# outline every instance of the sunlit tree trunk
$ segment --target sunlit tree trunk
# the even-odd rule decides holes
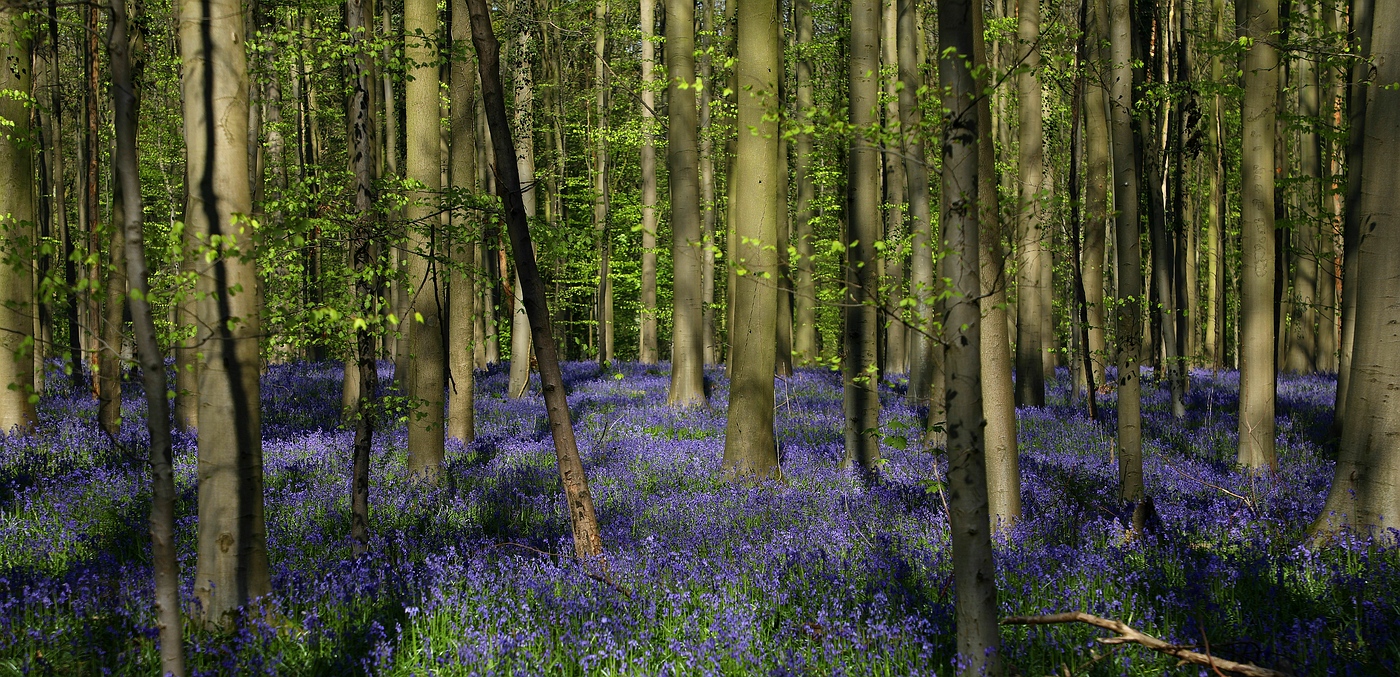
[[[1275,468],[1275,367],[1273,302],[1275,279],[1275,239],[1274,146],[1279,56],[1272,40],[1278,26],[1278,0],[1249,0],[1245,30],[1252,42],[1245,58],[1244,79],[1241,220],[1240,403],[1238,464],[1251,469]]]
[[[795,65],[796,89],[796,117],[805,125],[794,138],[794,172],[796,209],[792,242],[796,255],[792,262],[794,283],[793,302],[793,356],[797,366],[812,366],[818,356],[816,344],[816,301],[815,297],[813,219],[817,216],[814,204],[816,196],[812,173],[813,139],[805,124],[815,112],[813,90],[813,64],[811,56],[806,53],[813,40],[814,27],[810,0],[795,0],[793,4],[797,58]]]
[[[609,192],[609,162],[607,137],[609,133],[610,75],[606,59],[609,0],[597,0],[594,17],[594,40],[596,107],[594,174],[594,224],[599,250],[599,277],[596,313],[598,332],[598,360],[605,365],[614,360],[613,330],[613,282],[611,278],[611,232],[609,226],[610,197]]]
[[[899,77],[902,84],[899,94],[900,127],[903,137],[904,166],[908,189],[910,247],[911,255],[909,285],[909,293],[917,302],[912,311],[910,353],[907,357],[909,372],[908,400],[915,404],[928,402],[940,384],[934,382],[934,351],[943,349],[934,339],[941,330],[933,313],[934,274],[933,267],[933,234],[927,161],[922,129],[923,119],[918,100],[918,92],[923,83],[918,54],[917,16],[916,3],[911,0],[903,0],[899,3],[897,24]]]
[[[533,82],[534,40],[530,22],[524,22],[514,42],[515,59],[513,124],[515,159],[524,192],[522,198],[527,218],[535,218],[537,210],[534,140],[534,89]],[[530,370],[531,338],[529,319],[526,311],[518,274],[512,287],[513,301],[510,373],[507,396],[513,398],[523,397],[527,389]],[[531,4],[528,0],[524,0],[517,9],[528,14]]]
[[[1358,218],[1366,235],[1360,241],[1355,266],[1366,273],[1366,289],[1356,297],[1351,383],[1334,479],[1318,526],[1326,533],[1345,526],[1373,534],[1392,544],[1400,539],[1395,530],[1400,518],[1400,440],[1394,432],[1400,428],[1400,281],[1400,211],[1394,198],[1400,191],[1400,176],[1389,163],[1375,161],[1400,154],[1400,94],[1394,87],[1373,87],[1364,125],[1367,164],[1362,171]],[[1375,83],[1400,82],[1400,3],[1380,2],[1374,4],[1374,29],[1368,52],[1375,69]]]
[[[672,256],[674,264],[672,366],[668,403],[674,406],[696,406],[704,403],[704,344],[702,270],[706,242],[701,231],[700,177],[697,166],[697,126],[694,81],[694,4],[692,0],[667,0],[665,5],[666,53],[670,113],[667,129],[667,156],[670,190],[672,242]]]
[[[410,473],[432,479],[436,478],[444,453],[444,352],[442,334],[442,282],[434,258],[439,251],[435,230],[441,186],[439,75],[437,61],[438,12],[436,3],[429,0],[408,0],[404,12],[405,56],[416,65],[409,73],[412,78],[405,86],[406,178],[423,186],[411,195],[405,214],[409,222],[407,291],[411,300],[405,322],[410,322],[408,375],[405,392],[417,405],[408,425],[408,464]]]
[[[1044,270],[1049,264],[1048,246],[1050,233],[1046,226],[1042,206],[1049,188],[1044,176],[1041,87],[1037,72],[1040,67],[1040,0],[1019,0],[1018,25],[1018,44],[1023,56],[1017,79],[1019,106],[1019,173],[1017,311],[1016,370],[1016,396],[1018,404],[1025,406],[1044,406],[1046,350],[1053,341],[1042,333],[1046,317],[1050,310],[1050,289],[1043,286]]]
[[[883,239],[887,245],[883,256],[884,272],[881,317],[881,324],[885,327],[882,374],[902,374],[908,370],[905,336],[904,313],[900,302],[904,297],[904,256],[897,246],[905,240],[906,174],[904,161],[899,101],[898,44],[898,0],[882,0],[881,57],[883,71],[889,76],[882,78],[884,90],[884,122],[886,129],[898,129],[901,135],[893,138],[881,157],[884,167],[884,196],[885,218]]]
[[[30,262],[34,253],[25,243],[32,244],[34,235],[33,171],[28,141],[30,113],[25,97],[31,92],[32,39],[30,35],[28,15],[16,5],[0,6],[0,52],[13,67],[0,68],[0,91],[21,93],[0,97],[0,117],[10,125],[0,137],[0,184],[6,187],[0,191],[0,276],[0,432],[30,431],[38,421],[32,397],[34,393],[32,341],[35,294]]]
[[[714,0],[701,0],[702,12],[702,54],[700,62],[700,78],[705,84],[700,93],[699,114],[699,163],[703,235],[701,273],[701,327],[704,364],[714,364],[718,358],[714,321],[715,273],[717,199],[714,163],[714,142],[711,130],[711,104],[715,87],[712,80],[713,68],[713,55],[710,50],[715,44]]]
[[[729,364],[730,392],[723,462],[724,471],[731,479],[781,477],[774,434],[774,379],[778,265],[776,247],[779,222],[786,208],[779,204],[777,188],[782,170],[776,117],[781,69],[779,32],[780,24],[776,0],[750,0],[737,8],[738,35],[736,73],[738,82],[737,155],[744,158],[733,181],[736,238],[729,243],[730,266],[734,268],[737,288],[732,296],[734,321],[729,330],[733,358]]]
[[[1087,12],[1088,32],[1086,58],[1091,65],[1085,91],[1086,219],[1084,238],[1083,275],[1089,323],[1089,351],[1093,358],[1092,375],[1095,384],[1105,384],[1104,360],[1106,356],[1104,299],[1106,231],[1109,218],[1108,200],[1112,169],[1107,102],[1109,77],[1102,66],[1109,62],[1100,46],[1107,38],[1107,9],[1105,0],[1091,0],[1091,11]]]
[[[1224,286],[1224,220],[1226,211],[1223,186],[1225,179],[1223,136],[1224,97],[1219,92],[1208,99],[1211,108],[1206,124],[1209,165],[1207,173],[1207,196],[1205,249],[1206,273],[1206,305],[1204,321],[1205,358],[1213,370],[1224,367]],[[1212,33],[1215,43],[1224,43],[1226,26],[1224,0],[1212,0],[1211,11]],[[1225,83],[1222,58],[1217,52],[1210,55],[1210,81],[1217,85]]]
[[[448,402],[447,435],[463,442],[471,442],[474,437],[474,380],[475,354],[478,339],[474,334],[478,316],[476,309],[476,258],[478,230],[469,210],[452,212],[452,237],[450,257],[453,264],[449,289],[449,366],[451,377]],[[465,0],[453,0],[451,8],[451,35],[454,59],[450,65],[451,121],[451,141],[449,149],[450,182],[454,190],[471,195],[477,193],[476,138],[476,70],[469,52],[471,33],[469,12]]]
[[[658,351],[656,295],[656,279],[657,189],[654,139],[655,115],[654,69],[655,53],[655,0],[640,0],[642,39],[642,78],[641,109],[643,141],[640,160],[642,179],[642,275],[640,295],[641,312],[639,332],[639,363],[654,364],[659,360]],[[686,112],[695,109],[693,103]],[[693,18],[689,29],[693,32]]]
[[[119,183],[113,186],[112,205],[112,226],[109,230],[108,263],[103,289],[104,297],[99,349],[99,425],[108,433],[114,436],[118,433],[121,418],[122,348],[124,333],[124,312],[126,308],[127,284],[124,232],[119,224],[123,222],[127,201]],[[139,94],[135,105],[139,108]]]
[[[186,221],[202,251],[196,258],[199,297],[194,307],[199,321],[198,552],[194,592],[206,625],[224,626],[231,611],[271,592],[264,514],[259,370],[261,292],[253,258],[254,236],[246,217],[252,209],[247,162],[247,75],[241,4],[235,0],[181,0],[179,12],[184,124],[189,191]]]
[[[843,379],[845,426],[845,464],[872,475],[879,464],[879,366],[877,362],[878,324],[880,309],[877,291],[879,283],[876,242],[880,235],[880,147],[867,136],[871,128],[878,124],[881,15],[881,0],[852,0],[849,76],[850,123],[858,132],[853,135],[847,159],[847,224],[846,242]]]

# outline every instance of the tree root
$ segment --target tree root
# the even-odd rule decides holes
[[[1183,661],[1207,667],[1218,673],[1223,670],[1251,677],[1290,677],[1288,673],[1214,657],[1209,654],[1209,648],[1204,654],[1193,651],[1187,646],[1172,645],[1159,639],[1140,632],[1117,620],[1107,619],[1081,612],[1069,612],[1040,616],[1019,616],[1004,618],[1001,625],[1033,625],[1056,624],[1080,622],[1119,633],[1116,637],[1097,638],[1098,642],[1110,645],[1133,643],[1178,658]]]

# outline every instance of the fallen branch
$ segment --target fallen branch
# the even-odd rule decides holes
[[[1041,616],[1019,616],[1006,618],[1001,621],[1001,625],[1042,625],[1081,622],[1118,633],[1117,637],[1097,638],[1100,643],[1112,645],[1116,644],[1133,643],[1180,659],[1185,661],[1217,670],[1224,670],[1251,677],[1290,677],[1287,673],[1219,658],[1193,651],[1186,647],[1173,645],[1138,631],[1117,620],[1107,619],[1081,612],[1068,612]]]
[[[610,587],[619,593],[630,602],[633,598],[631,592],[605,574],[600,574],[589,571],[585,564],[576,560],[571,560],[579,563],[582,571],[587,577]],[[490,549],[502,547],[513,547],[533,552],[551,559],[557,558],[564,559],[561,555],[549,552],[530,546],[513,542],[502,542],[491,545]]]

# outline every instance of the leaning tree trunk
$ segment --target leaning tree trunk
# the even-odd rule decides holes
[[[454,210],[452,215],[453,231],[451,258],[453,264],[449,293],[449,364],[451,379],[447,418],[447,435],[465,443],[474,440],[474,371],[478,347],[475,332],[477,326],[476,239],[479,235],[475,220],[465,216],[468,212]],[[464,0],[453,0],[451,12],[451,35],[454,46],[454,58],[451,64],[451,141],[449,149],[450,179],[452,188],[465,196],[477,193],[475,72],[471,56],[463,51],[471,40],[469,12]]]
[[[786,165],[780,164],[776,93],[782,76],[780,65],[779,19],[776,0],[751,0],[738,7],[738,34],[736,74],[738,85],[737,129],[754,131],[737,135],[737,156],[744,158],[737,176],[730,176],[733,186],[736,238],[729,243],[730,265],[736,272],[736,290],[731,296],[734,306],[729,334],[733,359],[729,365],[730,395],[723,462],[725,473],[732,479],[781,477],[774,432],[774,370],[776,359],[777,290],[775,282],[779,272],[776,248],[779,220],[785,212],[785,204],[779,204],[777,188]]]
[[[694,82],[694,3],[690,0],[667,0],[665,5],[666,53],[670,115],[667,127],[667,156],[670,192],[673,266],[673,327],[670,387],[667,402],[673,406],[686,407],[704,404],[704,335],[702,297],[702,269],[704,253],[710,243],[703,239],[701,229],[695,91],[690,84]]]
[[[1002,223],[999,209],[991,108],[988,97],[977,97],[978,160],[977,175],[979,214],[979,284],[983,295],[980,351],[981,391],[986,422],[984,443],[990,518],[994,529],[1010,525],[1022,516],[1016,416],[1006,301],[1005,255],[1001,243]],[[987,65],[981,7],[973,6],[973,33],[974,67]],[[988,82],[977,83],[985,87]]]
[[[1024,406],[1044,406],[1046,349],[1050,338],[1041,334],[1049,308],[1049,290],[1041,284],[1049,257],[1046,243],[1051,236],[1043,215],[1044,193],[1049,186],[1044,177],[1041,86],[1036,73],[1040,65],[1040,0],[1019,0],[1018,40],[1024,52],[1020,71],[1017,76],[1020,112],[1019,157],[1018,161],[1020,190],[1018,235],[1017,328],[1016,355],[1016,394],[1018,403]]]
[[[1240,400],[1238,464],[1251,469],[1275,469],[1275,365],[1273,300],[1275,289],[1275,239],[1274,146],[1279,54],[1272,40],[1278,26],[1278,0],[1249,0],[1245,29],[1252,42],[1245,58],[1244,78],[1241,222]]]
[[[528,220],[535,218],[537,211],[537,197],[535,169],[533,109],[534,93],[532,69],[533,59],[533,34],[529,29],[530,23],[524,23],[515,41],[514,114],[513,132],[517,135],[514,141],[517,168],[523,187],[522,199]],[[517,272],[513,292],[513,305],[511,343],[512,354],[507,392],[509,398],[521,398],[527,390],[530,370],[531,338],[529,318],[525,311],[521,287]]]
[[[556,451],[558,465],[570,516],[576,555],[580,557],[600,557],[603,553],[601,535],[573,430],[543,287],[534,256],[519,176],[514,162],[497,162],[496,170],[498,195],[502,199],[515,262],[523,292],[524,303],[529,320],[549,423]],[[504,97],[500,81],[499,47],[493,32],[486,0],[467,0],[478,61],[485,112],[492,132],[491,136],[496,158],[514,158],[516,153],[506,118]]]
[[[641,112],[643,141],[640,160],[643,187],[642,194],[642,218],[641,313],[639,331],[639,363],[654,364],[659,360],[658,349],[656,295],[656,239],[658,223],[656,203],[657,189],[654,135],[655,119],[654,65],[655,57],[655,0],[640,0],[642,39],[642,73]],[[693,101],[686,112],[694,111]],[[693,18],[689,28],[693,33]]]
[[[975,9],[969,0],[942,0],[938,7],[940,59],[939,70],[946,119],[943,148],[941,219],[948,248],[944,268],[951,282],[944,336],[947,346],[946,377],[949,520],[953,553],[958,665],[961,675],[995,675],[1001,673],[997,596],[990,528],[983,432],[983,407],[980,378],[980,308],[978,194],[979,135],[976,103],[978,88],[969,64],[974,54]]]
[[[111,3],[108,46],[111,67],[115,140],[115,177],[124,200],[121,215],[127,279],[131,292],[129,301],[148,410],[149,455],[152,477],[149,529],[151,535],[157,629],[159,638],[162,674],[183,677],[185,671],[179,593],[180,580],[175,542],[175,513],[176,493],[172,463],[172,443],[164,357],[158,345],[150,304],[144,248],[143,217],[137,153],[138,103],[125,2]]]
[[[1138,185],[1135,151],[1136,138],[1132,128],[1133,93],[1132,24],[1128,0],[1109,0],[1111,59],[1110,111],[1113,136],[1113,174],[1114,178],[1116,278],[1118,289],[1116,326],[1117,350],[1117,449],[1120,498],[1140,505],[1145,495],[1142,461],[1141,398],[1141,362],[1143,283],[1141,260]]]
[[[843,383],[845,423],[845,464],[872,475],[879,464],[879,369],[877,353],[879,307],[876,239],[880,239],[880,148],[868,138],[868,130],[878,124],[878,77],[880,61],[881,0],[853,0],[851,7],[851,29],[849,66],[850,124],[860,132],[853,136],[847,163],[847,218],[845,284]]]
[[[30,111],[24,99],[18,96],[0,96],[0,117],[9,122],[6,133],[0,135],[0,184],[6,187],[0,191],[0,244],[3,248],[0,264],[0,433],[31,430],[37,421],[35,406],[32,347],[26,344],[33,333],[32,315],[35,305],[34,283],[30,267],[35,252],[21,247],[21,243],[33,243],[34,212],[31,149],[28,143]],[[32,47],[27,16],[15,4],[0,8],[0,51],[10,63],[26,64],[23,68],[0,68],[0,90],[29,94],[31,82]]]
[[[1374,534],[1391,543],[1400,539],[1396,529],[1400,514],[1400,440],[1394,432],[1400,428],[1400,304],[1400,211],[1394,199],[1400,191],[1400,175],[1387,163],[1371,161],[1363,168],[1358,218],[1367,234],[1359,243],[1356,265],[1368,275],[1365,293],[1357,294],[1351,382],[1335,474],[1318,527],[1325,533],[1346,527]],[[1400,93],[1392,87],[1375,87],[1366,113],[1364,141],[1368,158],[1391,158],[1400,153]],[[1370,54],[1378,83],[1393,83],[1400,79],[1400,3],[1376,2]]]
[[[206,625],[222,626],[234,610],[271,592],[264,515],[259,373],[261,296],[253,255],[253,233],[240,218],[252,209],[247,162],[247,77],[241,4],[235,0],[182,0],[180,7],[180,40],[183,69],[183,108],[189,192],[187,225],[206,249],[196,258],[199,298],[195,305],[200,328],[198,462],[198,553],[194,592]]]

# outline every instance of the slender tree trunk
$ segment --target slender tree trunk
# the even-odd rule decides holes
[[[1275,242],[1274,143],[1279,56],[1272,40],[1278,26],[1279,0],[1249,0],[1245,29],[1252,42],[1245,58],[1244,77],[1242,176],[1241,324],[1240,349],[1241,372],[1238,464],[1253,469],[1275,469],[1275,368],[1273,299],[1275,282],[1274,253]]]
[[[152,479],[152,497],[149,521],[155,593],[156,623],[159,636],[162,674],[182,677],[185,673],[179,588],[180,582],[175,543],[175,509],[176,495],[172,464],[172,444],[164,356],[158,345],[148,295],[147,269],[144,256],[143,214],[137,155],[138,100],[125,2],[115,2],[110,5],[108,47],[111,67],[116,150],[114,158],[115,173],[123,199],[122,246],[125,250],[132,317],[148,410],[147,421]]]
[[[65,159],[63,152],[62,95],[58,24],[57,19],[57,0],[48,0],[48,23],[49,43],[53,45],[50,65],[50,112],[53,140],[51,169],[53,173],[55,230],[62,239],[64,262],[64,278],[69,290],[65,305],[65,318],[68,337],[67,358],[73,392],[81,392],[87,385],[83,366],[79,315],[81,296],[76,290],[78,272],[75,260],[75,241],[67,211]]]
[[[601,363],[608,364],[614,359],[613,332],[613,288],[611,276],[611,232],[609,226],[610,197],[607,136],[609,132],[610,74],[606,61],[606,55],[609,0],[597,0],[594,18],[594,40],[596,103],[597,126],[595,130],[594,205],[594,225],[599,247],[599,283],[597,292],[598,358]]]
[[[949,514],[954,567],[955,607],[959,673],[963,675],[1001,675],[998,610],[990,529],[980,359],[979,203],[978,198],[979,131],[976,104],[978,89],[968,64],[974,54],[975,10],[969,0],[940,0],[938,9],[940,52],[939,72],[947,118],[944,140],[941,217],[948,249],[944,266],[952,287],[944,333],[947,347],[946,378]]]
[[[640,0],[642,39],[642,108],[641,112],[643,141],[640,160],[643,186],[642,191],[642,241],[641,320],[639,330],[639,363],[654,364],[659,360],[658,351],[656,295],[656,238],[658,223],[656,210],[657,190],[654,138],[655,116],[655,99],[653,70],[655,58],[655,0]],[[687,111],[695,109],[693,103]],[[693,32],[693,18],[690,29]]]
[[[109,264],[103,288],[104,298],[103,306],[104,314],[101,325],[101,340],[98,348],[99,360],[99,425],[109,434],[115,437],[119,431],[121,416],[122,350],[127,291],[126,261],[124,253],[124,231],[118,224],[122,223],[127,196],[123,194],[119,184],[113,187],[112,206],[112,224],[109,234]],[[139,95],[136,103],[139,108]]]
[[[1007,280],[1001,237],[1002,222],[999,210],[991,107],[988,97],[977,97],[977,177],[980,231],[978,240],[982,320],[979,330],[981,335],[980,350],[981,392],[986,421],[984,442],[987,492],[993,529],[1009,525],[1019,519],[1022,513],[1017,435],[1011,353],[1005,303]],[[984,25],[981,7],[973,5],[973,67],[985,66],[987,57],[984,39]],[[976,84],[984,88],[990,83],[984,80]],[[935,350],[944,351],[941,343]]]
[[[438,51],[436,41],[439,23],[436,3],[429,0],[411,0],[405,5],[404,32],[410,38],[406,38],[405,55],[416,66],[409,73],[413,78],[405,88],[406,178],[421,183],[422,189],[410,197],[406,215],[410,225],[408,248],[408,291],[411,303],[404,320],[411,323],[409,338],[411,356],[405,393],[417,402],[417,410],[408,425],[409,471],[435,481],[444,453],[444,352],[441,329],[442,292],[435,257],[438,250],[435,228],[441,183],[439,77],[437,66]]]
[[[807,51],[812,42],[814,34],[811,0],[795,0],[793,4],[797,60],[795,66],[796,88],[796,113],[803,126],[795,137],[794,162],[794,179],[796,183],[796,210],[793,239],[796,256],[793,262],[794,278],[793,305],[793,356],[797,366],[813,366],[818,356],[816,341],[816,313],[813,221],[816,217],[815,201],[816,197],[812,173],[813,138],[806,126],[815,112],[813,88],[813,61]]]
[[[697,167],[697,126],[694,81],[694,3],[690,0],[667,0],[665,5],[666,57],[670,114],[667,129],[667,156],[670,190],[672,242],[672,256],[674,260],[672,366],[668,403],[673,406],[686,407],[704,404],[704,342],[702,269],[708,244],[701,231],[700,177]]]
[[[516,163],[524,191],[522,198],[527,218],[534,219],[537,212],[537,200],[534,145],[533,34],[528,27],[534,24],[525,21],[515,41],[514,120]],[[513,306],[511,342],[512,353],[507,396],[513,398],[523,397],[527,389],[530,370],[531,340],[530,323],[525,307],[518,272],[513,287]],[[529,14],[529,0],[524,0],[518,9]]]
[[[879,368],[877,357],[879,307],[876,239],[880,239],[880,148],[868,139],[868,130],[878,124],[881,11],[880,0],[852,0],[849,73],[850,123],[858,132],[852,138],[847,167],[847,216],[845,287],[843,379],[845,424],[845,465],[855,466],[868,475],[876,473],[879,461]]]
[[[1353,62],[1348,93],[1348,143],[1346,153],[1348,168],[1348,179],[1343,227],[1343,258],[1338,383],[1334,408],[1334,434],[1340,436],[1344,432],[1350,388],[1359,291],[1362,272],[1357,255],[1362,241],[1362,194],[1366,152],[1365,134],[1369,105],[1371,68],[1367,62],[1372,53],[1373,16],[1376,3],[1372,0],[1352,0],[1349,13],[1351,49],[1360,57]]]
[[[779,202],[777,188],[782,170],[776,115],[778,89],[782,77],[779,34],[780,24],[776,0],[753,0],[738,7],[738,31],[736,75],[738,86],[737,127],[740,131],[736,144],[737,156],[744,158],[737,176],[731,175],[736,238],[729,242],[730,265],[735,271],[737,287],[732,295],[734,323],[728,328],[733,358],[729,365],[730,393],[723,466],[730,479],[781,477],[774,432],[774,382],[778,263],[776,250],[779,222],[786,210]]]
[[[1400,188],[1400,177],[1389,164],[1373,160],[1394,157],[1400,150],[1400,93],[1391,87],[1374,87],[1365,115],[1364,138],[1368,163],[1362,171],[1357,219],[1367,226],[1356,253],[1356,268],[1367,272],[1366,292],[1356,296],[1351,385],[1334,478],[1317,527],[1325,535],[1347,527],[1393,544],[1399,539],[1394,529],[1400,510],[1400,450],[1395,433],[1400,427],[1400,408],[1395,400],[1400,389],[1400,263],[1395,254],[1400,248],[1400,214],[1394,198]],[[1367,53],[1375,69],[1375,83],[1393,83],[1400,79],[1400,5],[1388,1],[1374,4],[1374,33],[1370,38]]]
[[[1104,0],[1090,0],[1091,6],[1086,18],[1088,35],[1085,58],[1092,64],[1085,91],[1085,114],[1086,198],[1087,218],[1084,236],[1083,277],[1087,305],[1088,349],[1093,359],[1089,374],[1096,384],[1106,384],[1104,364],[1107,355],[1105,337],[1106,320],[1104,303],[1106,230],[1109,217],[1108,200],[1112,169],[1107,102],[1109,77],[1103,67],[1109,62],[1101,46],[1107,38],[1107,7]]]
[[[774,279],[777,289],[776,325],[775,330],[775,375],[785,377],[793,375],[793,354],[792,280],[790,255],[791,235],[791,224],[789,219],[788,198],[790,190],[788,169],[789,145],[786,139],[779,140],[777,181],[774,186],[779,211],[778,215],[776,251],[777,255],[777,273]],[[786,116],[784,87],[780,76],[778,94],[772,100],[779,110],[779,115]],[[778,73],[786,73],[781,50]]]
[[[898,0],[882,0],[881,59],[883,68],[892,75],[883,79],[885,127],[899,132],[881,158],[884,166],[885,248],[883,256],[884,273],[881,316],[885,327],[882,374],[899,374],[909,371],[905,345],[905,314],[900,303],[904,296],[904,264],[901,246],[905,238],[906,174],[903,158],[903,144],[899,102],[898,43]]]
[[[1210,98],[1211,111],[1206,124],[1208,155],[1210,166],[1207,176],[1207,222],[1205,242],[1206,276],[1206,306],[1204,322],[1205,357],[1214,371],[1224,367],[1224,290],[1225,286],[1224,265],[1224,221],[1226,209],[1223,185],[1225,177],[1223,138],[1224,95],[1218,93]],[[1224,0],[1212,0],[1211,18],[1214,43],[1219,44],[1225,42],[1225,24]],[[1211,83],[1219,85],[1224,83],[1223,61],[1217,52],[1210,56]]]
[[[206,625],[225,626],[232,611],[271,592],[264,517],[259,370],[259,350],[261,299],[254,262],[252,233],[235,219],[252,211],[247,162],[247,77],[241,5],[233,0],[181,0],[180,31],[189,204],[186,222],[207,253],[197,258],[199,298],[195,305],[200,328],[198,463],[199,490],[198,557],[194,589]]]
[[[1301,221],[1292,228],[1294,269],[1293,274],[1293,308],[1287,357],[1282,367],[1287,371],[1297,373],[1312,373],[1318,370],[1319,356],[1317,352],[1319,279],[1322,246],[1320,225],[1323,221],[1322,146],[1317,127],[1321,110],[1321,91],[1318,71],[1310,56],[1296,59],[1297,114],[1304,122],[1298,141],[1298,168],[1302,179],[1298,197]],[[1311,26],[1320,25],[1320,17],[1311,16],[1308,4],[1304,4],[1297,25],[1301,26],[1299,40],[1308,41]]]
[[[1047,248],[1051,234],[1045,224],[1042,206],[1050,185],[1044,178],[1041,86],[1036,73],[1040,66],[1040,0],[1019,0],[1018,41],[1023,53],[1021,71],[1017,76],[1020,117],[1019,144],[1019,183],[1020,187],[1018,251],[1016,371],[1016,394],[1018,404],[1025,406],[1044,406],[1044,380],[1047,343],[1053,343],[1042,332],[1048,311],[1050,289],[1042,287],[1049,256]]]
[[[699,161],[703,237],[702,241],[701,286],[701,327],[704,364],[716,364],[718,357],[714,320],[715,272],[717,197],[714,164],[714,142],[711,130],[711,105],[714,88],[712,80],[713,70],[713,49],[715,42],[714,0],[702,0],[702,54],[700,64],[700,77],[706,85],[700,92],[699,115],[700,138]],[[673,63],[668,54],[668,68]],[[670,101],[676,101],[673,93]]]
[[[512,162],[499,162],[497,166],[497,189],[503,202],[515,261],[523,293],[541,379],[546,408],[571,521],[576,555],[581,558],[602,557],[603,546],[591,496],[573,432],[543,287],[534,256],[519,176]],[[503,92],[500,84],[499,47],[492,31],[490,15],[485,0],[467,0],[472,22],[472,35],[477,51],[485,111],[491,129],[496,158],[515,157],[512,138],[507,125]]]
[[[34,230],[33,171],[28,141],[30,112],[22,96],[0,96],[0,116],[11,125],[0,138],[0,184],[6,187],[0,194],[0,244],[4,261],[0,263],[0,432],[31,431],[38,420],[35,407],[32,346],[25,345],[33,333],[32,313],[35,307],[34,283],[30,266],[34,252],[20,244],[33,242]],[[0,51],[9,63],[32,64],[32,47],[28,16],[17,6],[0,7]],[[0,69],[0,89],[27,95],[31,92],[31,69],[27,67]]]
[[[923,120],[917,94],[924,81],[919,69],[916,3],[912,0],[900,0],[897,24],[899,74],[902,86],[899,92],[900,127],[903,137],[904,166],[908,189],[910,247],[911,253],[909,291],[916,301],[911,322],[911,350],[907,357],[909,368],[908,401],[917,404],[928,402],[939,385],[933,381],[934,351],[942,349],[933,338],[940,332],[939,319],[933,316],[934,275],[933,270],[933,235],[927,162],[922,131]]]
[[[1137,141],[1132,128],[1133,93],[1132,22],[1128,0],[1109,0],[1111,60],[1110,111],[1113,136],[1113,174],[1114,178],[1116,278],[1118,289],[1116,331],[1118,360],[1117,387],[1117,449],[1120,498],[1141,505],[1145,495],[1142,460],[1141,401],[1141,379],[1140,372],[1142,327],[1143,279],[1141,261],[1137,164],[1134,160]]]
[[[468,211],[454,211],[452,215],[452,246],[450,254],[453,264],[449,293],[449,366],[451,377],[447,419],[447,435],[465,443],[474,440],[474,384],[475,350],[479,339],[473,334],[477,323],[475,274],[478,230]],[[450,180],[453,189],[468,195],[477,193],[475,71],[471,57],[463,51],[471,40],[470,17],[465,0],[453,0],[451,11],[451,37],[454,47],[451,68],[451,142],[449,150]]]

